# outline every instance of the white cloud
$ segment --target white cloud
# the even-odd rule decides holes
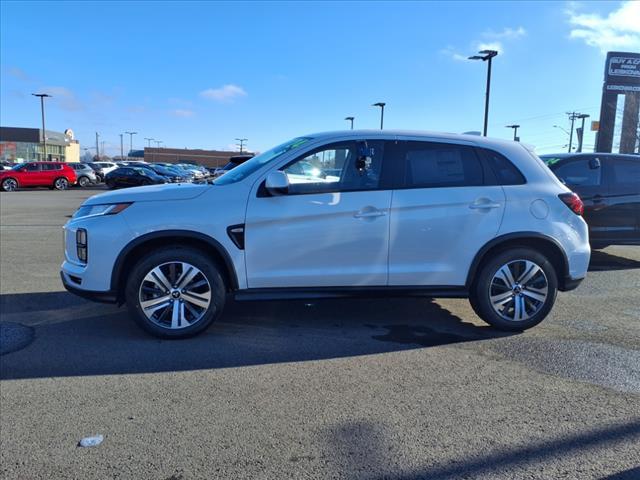
[[[498,53],[503,53],[504,49],[502,43],[497,41],[493,41],[495,42],[481,42],[477,44],[477,47],[478,51],[487,50],[494,50],[500,52]]]
[[[570,32],[570,38],[583,40],[587,45],[598,48],[604,54],[609,51],[616,50],[629,50],[636,51],[640,50],[640,2],[632,1],[621,2],[619,8],[609,13],[606,17],[596,13],[583,13],[578,11],[580,4],[570,3],[566,11],[569,18],[569,22],[573,27]]]
[[[41,88],[43,93],[51,95],[52,97],[51,101],[52,105],[56,105],[63,110],[72,111],[77,111],[85,109],[82,103],[77,98],[74,92],[65,87],[56,86]]]
[[[463,55],[458,52],[457,52],[455,48],[451,46],[447,46],[447,47],[441,50],[440,49],[440,53],[449,57],[457,61],[462,61],[467,60],[467,56]]]
[[[496,39],[516,39],[525,36],[527,33],[524,27],[520,26],[516,28],[506,27],[501,32],[496,32],[492,30],[488,30],[482,34],[487,38]]]
[[[247,96],[247,92],[241,87],[233,84],[228,84],[218,88],[210,88],[200,92],[200,96],[204,97],[204,98],[220,102],[231,102],[237,98]]]
[[[173,116],[185,118],[191,117],[195,115],[195,113],[193,110],[185,109],[176,109],[171,111],[171,113]]]

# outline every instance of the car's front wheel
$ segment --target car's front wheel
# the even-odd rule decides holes
[[[16,180],[12,178],[8,178],[2,181],[2,189],[7,192],[11,192],[17,190],[18,186],[18,184]]]
[[[554,304],[557,293],[558,282],[555,269],[546,256],[530,248],[514,248],[499,253],[482,266],[470,293],[470,302],[473,309],[484,321],[501,330],[512,331],[522,331],[537,325],[547,316]]]
[[[85,176],[81,176],[78,180],[78,185],[83,188],[88,186],[91,182],[89,178]]]
[[[222,314],[226,298],[226,289],[220,269],[212,259],[198,250],[176,246],[156,251],[136,264],[128,278],[125,295],[129,311],[138,325],[151,334],[164,338],[184,338],[200,333]]]

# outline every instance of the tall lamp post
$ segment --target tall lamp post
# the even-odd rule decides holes
[[[498,55],[498,51],[492,50],[483,50],[479,52],[482,55],[475,55],[468,58],[471,60],[480,60],[488,62],[487,76],[486,91],[483,134],[486,138],[487,135],[488,123],[489,98],[490,98],[491,69],[492,65],[492,58]]]
[[[160,148],[160,144],[164,143],[163,142],[158,140],[154,140],[154,143],[156,143],[156,148]]]
[[[133,135],[137,134],[137,132],[128,132],[128,131],[124,133],[130,135],[130,150],[129,155],[132,151],[132,141]],[[130,155],[126,156],[129,157],[129,156]]]
[[[124,157],[123,152],[123,133],[121,133],[119,134],[120,138],[120,151],[121,155],[120,156],[120,161],[123,161]]]
[[[520,125],[519,125],[513,124],[515,125],[507,125],[506,128],[512,128],[514,131],[513,136],[513,140],[515,141],[519,141],[519,137],[517,135],[517,131],[519,127],[520,129]]]
[[[582,152],[584,133],[585,119],[590,117],[590,115],[589,114],[585,114],[579,113],[576,117],[577,119],[581,119],[582,120],[580,129],[580,133],[578,137],[578,147],[576,151],[577,152]]]
[[[44,98],[51,97],[51,95],[43,93],[39,94],[32,93],[33,96],[40,97],[41,107],[42,127],[43,149],[43,161],[47,161],[48,158],[47,153],[46,130],[45,127],[45,115]]]
[[[384,108],[386,104],[385,102],[378,102],[374,104],[371,106],[379,107],[381,108],[380,127],[381,131],[383,128],[384,112]]]
[[[343,120],[350,121],[350,129],[353,130],[354,118],[356,117],[350,116],[347,117]]]
[[[149,138],[145,137],[144,140],[148,141],[148,147],[151,147],[151,143],[154,139],[153,138]]]
[[[239,142],[237,145],[238,147],[239,145],[240,153],[243,153],[244,149],[243,151],[244,143],[249,139],[245,138],[235,138],[235,140]]]

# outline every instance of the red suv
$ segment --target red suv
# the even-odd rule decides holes
[[[61,162],[29,162],[18,164],[11,169],[0,171],[0,185],[5,192],[14,191],[20,187],[48,187],[52,189],[65,190],[71,185],[75,184],[77,179],[75,171],[65,163]]]

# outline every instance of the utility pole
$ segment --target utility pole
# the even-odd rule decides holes
[[[119,134],[120,138],[120,152],[121,154],[120,156],[120,160],[121,162],[124,158],[123,151],[123,134],[121,133]]]
[[[511,128],[514,130],[513,139],[515,141],[519,141],[519,137],[517,135],[517,131],[519,127],[520,129],[520,125],[513,124],[515,125],[507,125],[506,128]]]
[[[96,155],[98,162],[100,159],[99,140],[99,135],[97,131],[95,134],[96,136]]]
[[[236,145],[240,147],[240,153],[243,153],[244,149],[243,151],[244,143],[249,139],[243,138],[236,138],[235,140],[239,142],[240,143]]]
[[[42,127],[43,149],[43,156],[42,160],[47,162],[48,158],[47,153],[47,149],[45,121],[45,115],[44,98],[50,97],[52,96],[44,93],[40,94],[36,94],[32,93],[32,95],[40,98],[41,106]]]
[[[343,120],[350,121],[350,129],[353,130],[354,120],[355,117],[351,116],[347,116],[349,117],[345,117],[345,119]]]
[[[478,53],[483,55],[475,55],[468,58],[474,60],[480,60],[488,62],[485,102],[484,123],[483,136],[487,137],[488,123],[489,100],[490,98],[491,72],[492,68],[492,58],[498,55],[498,51],[494,50],[483,50]]]

